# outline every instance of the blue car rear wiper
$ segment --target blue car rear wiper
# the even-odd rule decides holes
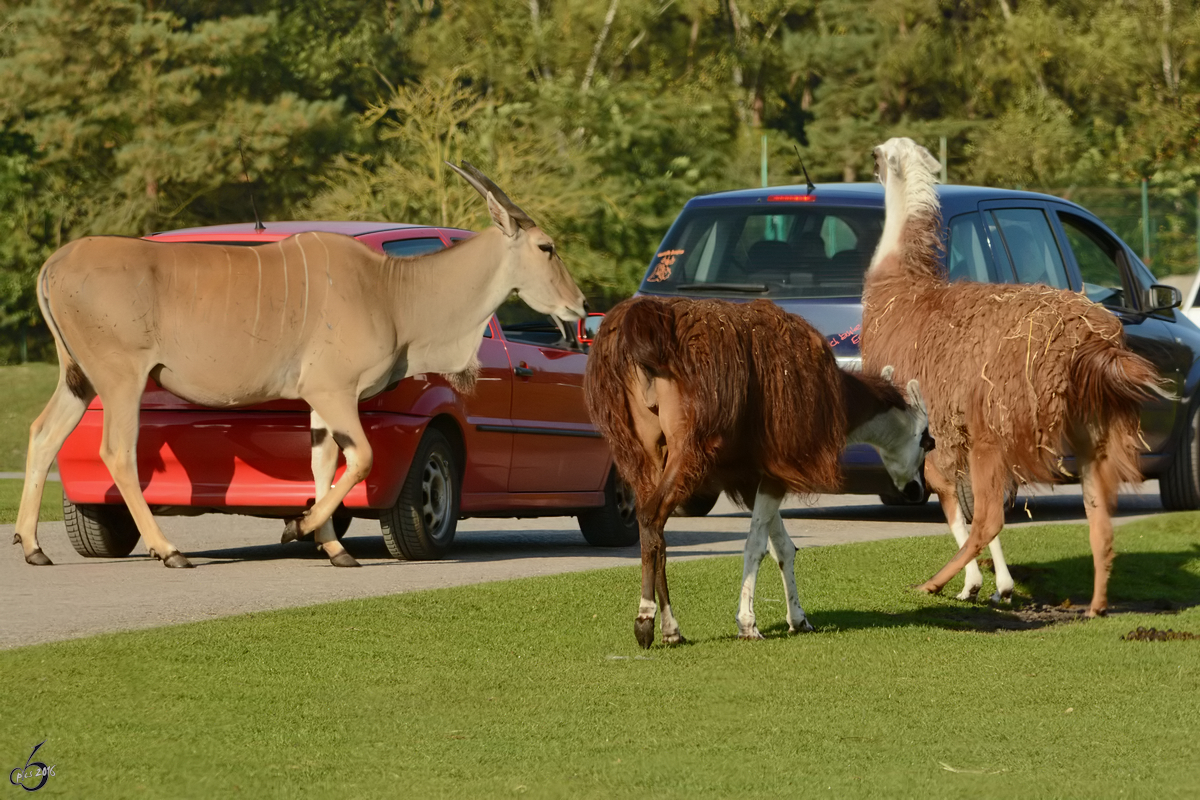
[[[679,291],[700,291],[725,292],[764,293],[768,291],[768,286],[763,283],[694,283],[679,285],[673,288]]]

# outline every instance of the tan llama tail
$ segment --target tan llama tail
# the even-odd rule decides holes
[[[1103,440],[1096,443],[1104,449],[1121,482],[1138,482],[1142,479],[1136,452],[1145,446],[1140,433],[1140,412],[1142,404],[1154,395],[1170,397],[1164,381],[1150,362],[1121,345],[1100,337],[1090,337],[1079,346],[1071,366],[1071,384],[1068,402],[1072,417],[1082,422],[1099,425]]]

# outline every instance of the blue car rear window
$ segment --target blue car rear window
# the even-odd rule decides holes
[[[863,277],[882,231],[884,213],[882,208],[823,206],[796,203],[769,206],[703,207],[685,211],[657,252],[641,287],[647,293],[713,294],[759,296],[776,299],[795,298],[850,297],[861,295]]]

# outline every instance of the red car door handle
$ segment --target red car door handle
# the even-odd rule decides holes
[[[522,377],[530,377],[534,375],[534,370],[528,367],[523,363],[514,368],[515,375]]]

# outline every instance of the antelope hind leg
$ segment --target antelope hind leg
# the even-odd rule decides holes
[[[77,366],[72,363],[68,366],[67,359],[60,352],[60,374],[58,386],[47,405],[31,426],[25,477],[13,542],[22,544],[25,561],[30,565],[39,566],[52,565],[51,561],[40,548],[37,536],[38,518],[47,474],[54,459],[66,438],[77,425],[95,394]],[[82,394],[76,394],[67,379],[67,370],[76,370],[73,382]]]

